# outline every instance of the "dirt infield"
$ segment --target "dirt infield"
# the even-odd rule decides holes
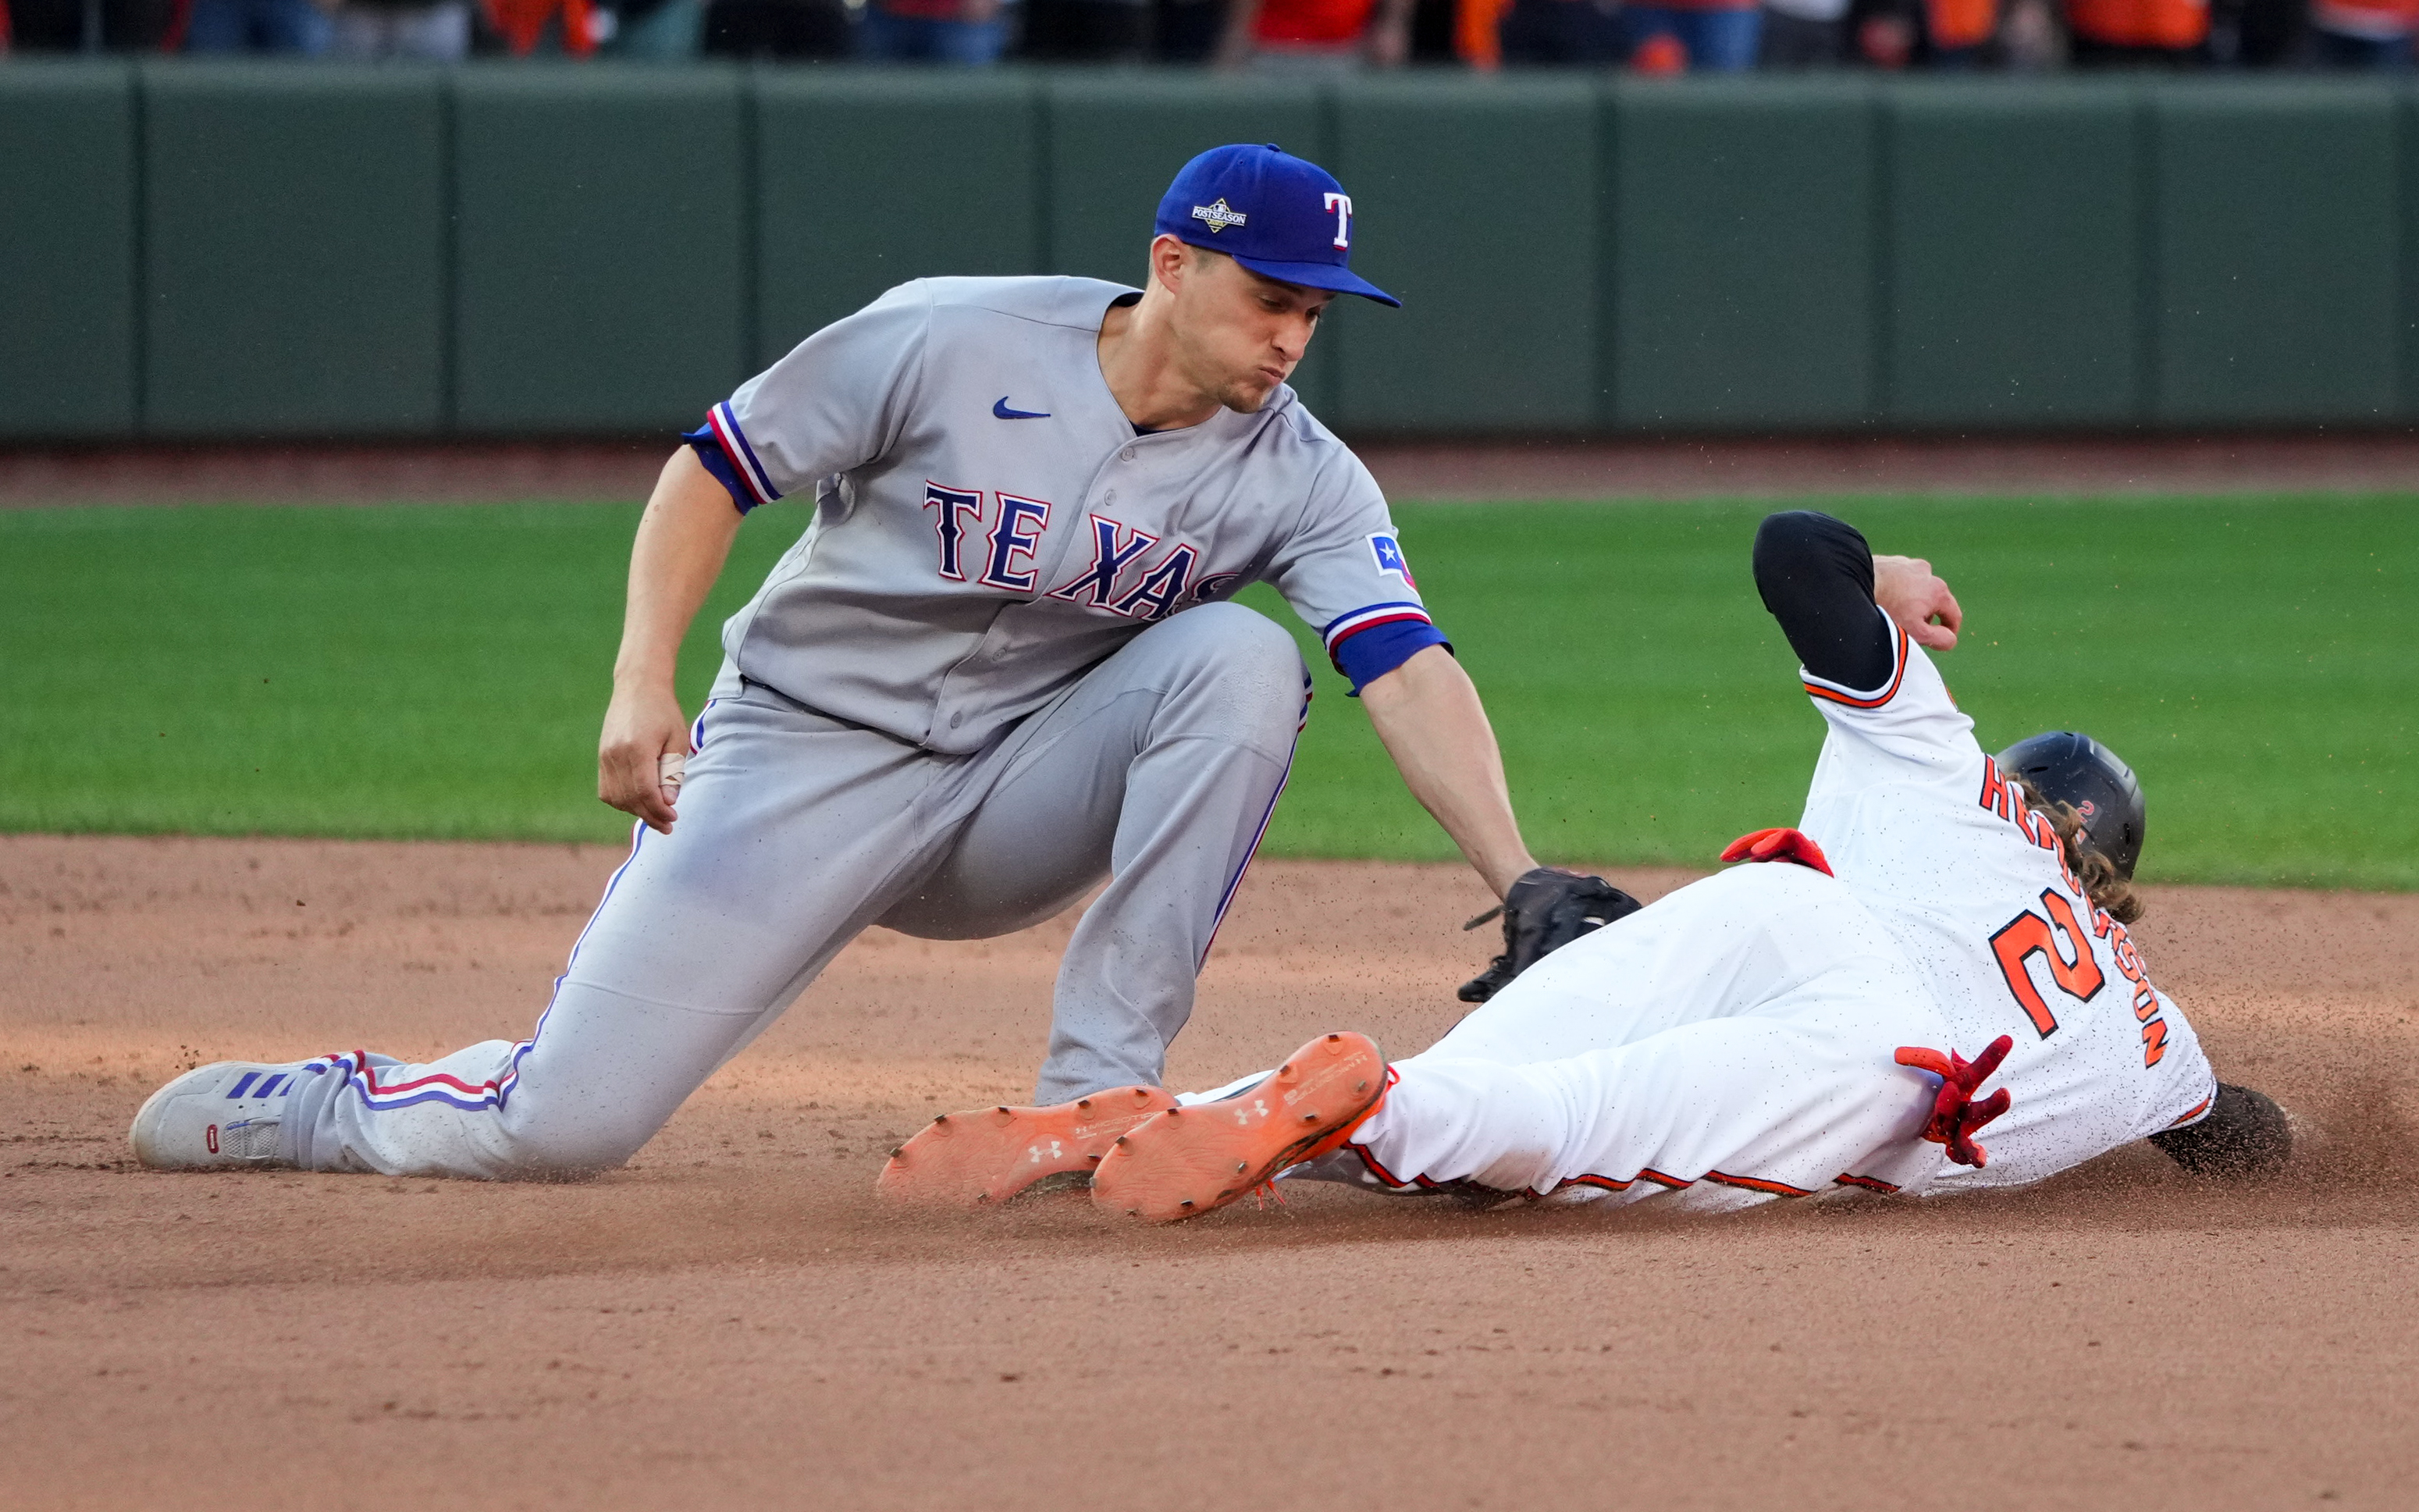
[[[1721,1219],[1541,1209],[1481,1214],[1331,1189],[1149,1232],[1109,1222],[1064,1196],[970,1220],[903,1220],[874,1208],[869,1186],[888,1145],[935,1109],[1018,1096],[1036,1059],[1063,920],[996,943],[939,945],[871,934],[625,1170],[583,1185],[517,1186],[283,1174],[167,1177],[127,1168],[124,1123],[153,1085],[194,1059],[370,1047],[412,1057],[524,1029],[614,856],[600,849],[0,837],[0,1501],[12,1507],[671,1506],[930,1507],[2165,1507],[2406,1506],[2419,1473],[2419,898],[2163,889],[2136,935],[2228,1074],[2277,1093],[2311,1134],[2288,1176],[2258,1188],[2201,1187],[2139,1149],[2022,1194],[1924,1203],[1857,1197]],[[1218,946],[1171,1079],[1198,1085],[1266,1063],[1317,1028],[1358,1026],[1408,1052],[1446,1027],[1479,948],[1453,927],[1481,903],[1475,880],[1452,869],[1271,862],[1256,870]],[[1681,875],[1619,873],[1633,890],[1660,893]]]

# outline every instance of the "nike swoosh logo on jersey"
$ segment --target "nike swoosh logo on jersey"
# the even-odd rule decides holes
[[[1007,395],[1002,395],[994,404],[993,412],[995,417],[1005,420],[1017,420],[1038,418],[1051,418],[1049,412],[1021,410],[1009,408]]]

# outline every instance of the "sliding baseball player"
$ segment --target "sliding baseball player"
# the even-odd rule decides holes
[[[1331,1033],[1305,1045],[1276,1071],[1195,1096],[1090,1148],[1093,1200],[1111,1211],[1157,1221],[1193,1216],[1232,1201],[1288,1169],[1389,1189],[1673,1203],[1715,1210],[1843,1189],[1911,1194],[2036,1180],[2145,1135],[2193,1169],[2261,1170],[2290,1147],[2283,1114],[2263,1095],[2218,1083],[2184,1014],[2154,983],[2125,926],[2140,914],[2129,884],[2145,829],[2140,790],[2129,769],[2090,740],[2060,732],[1986,756],[1924,653],[1874,595],[1934,607],[1951,639],[1959,611],[1923,563],[1873,558],[1856,531],[1821,514],[1774,515],[1755,543],[1755,580],[1802,662],[1803,687],[1829,728],[1799,826],[1745,836],[1723,858],[1749,863],[1687,887],[1541,960],[1425,1052],[1390,1067],[1364,1036]],[[885,1168],[882,1189],[900,1197],[969,1203],[1014,1191],[1022,1148],[1069,1122],[1057,1109],[952,1116],[912,1139]]]

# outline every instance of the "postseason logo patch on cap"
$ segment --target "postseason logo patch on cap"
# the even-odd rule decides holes
[[[1186,162],[1162,196],[1153,221],[1154,232],[1201,248],[1212,248],[1252,274],[1302,287],[1353,294],[1394,306],[1400,301],[1349,270],[1354,207],[1337,180],[1326,171],[1271,144],[1236,144],[1209,149]]]
[[[1211,234],[1215,235],[1229,226],[1244,226],[1249,219],[1246,214],[1233,210],[1223,196],[1212,204],[1205,206],[1194,206],[1191,210],[1192,218],[1205,223]]]

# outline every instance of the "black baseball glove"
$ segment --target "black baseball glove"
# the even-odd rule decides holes
[[[1465,929],[1473,929],[1501,914],[1505,947],[1483,973],[1457,990],[1460,1001],[1483,1004],[1540,958],[1579,937],[1638,911],[1643,905],[1602,878],[1539,867],[1520,876],[1508,890],[1502,906],[1471,919]]]

